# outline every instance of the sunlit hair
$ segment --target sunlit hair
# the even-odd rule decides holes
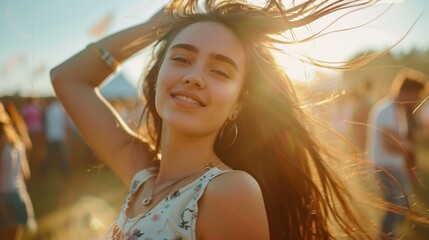
[[[15,129],[13,125],[13,123],[2,102],[0,102],[0,137],[4,137],[6,141],[16,146],[20,144],[22,144],[20,137]]]
[[[13,126],[19,136],[20,140],[24,145],[24,147],[28,150],[32,149],[32,143],[30,138],[28,134],[28,129],[25,122],[23,118],[16,107],[16,105],[11,101],[6,101],[4,105],[5,108],[11,120]]]
[[[271,239],[332,239],[337,238],[331,226],[335,225],[349,239],[371,239],[370,234],[362,224],[369,224],[357,216],[352,206],[352,198],[349,191],[328,165],[327,160],[328,153],[324,150],[310,131],[312,124],[311,119],[301,107],[291,82],[281,68],[276,65],[271,50],[275,49],[275,43],[291,43],[310,40],[321,33],[299,39],[295,35],[292,39],[286,37],[283,33],[313,22],[330,13],[345,9],[351,11],[369,6],[377,1],[297,1],[296,5],[287,8],[278,1],[267,1],[266,6],[260,7],[234,1],[206,1],[204,5],[193,1],[173,1],[170,8],[175,23],[171,30],[162,37],[156,45],[154,59],[144,78],[143,89],[146,102],[145,114],[148,132],[157,154],[159,150],[162,121],[155,108],[155,88],[159,70],[169,45],[181,30],[195,22],[210,21],[220,23],[232,30],[242,42],[246,52],[246,69],[245,80],[240,99],[244,106],[236,119],[239,134],[234,144],[228,148],[223,148],[217,138],[214,149],[218,156],[231,168],[246,171],[257,180],[262,189],[269,222]]]

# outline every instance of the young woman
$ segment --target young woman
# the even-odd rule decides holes
[[[106,164],[131,188],[118,218],[107,234],[108,239],[328,239],[344,236],[351,239],[371,239],[370,234],[362,224],[366,224],[352,207],[351,193],[325,159],[331,160],[311,132],[310,119],[302,109],[292,86],[282,69],[277,66],[270,50],[275,48],[272,43],[289,43],[282,33],[308,24],[330,13],[346,9],[353,10],[371,5],[374,1],[306,1],[286,9],[280,1],[268,1],[263,8],[246,3],[206,1],[204,5],[193,1],[173,1],[168,8],[173,14],[169,15],[162,10],[147,22],[112,35],[90,45],[84,50],[52,70],[51,77],[57,95],[95,153]],[[114,109],[99,95],[98,86],[126,59],[156,40],[154,59],[143,79],[143,88],[146,104],[145,113],[147,130],[145,135],[135,133],[120,119]]]
[[[11,117],[0,101],[0,238],[15,240],[21,239],[24,228],[27,227],[32,230],[36,230],[36,224],[33,211],[32,203],[27,191],[25,182],[30,176],[30,169],[27,161],[26,154],[25,138],[18,134],[18,130],[15,129],[14,125],[19,125],[19,122],[14,121],[18,116]],[[14,112],[12,115],[18,113]]]

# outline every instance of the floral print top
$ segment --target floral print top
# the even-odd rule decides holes
[[[152,169],[146,169],[139,172],[134,176],[127,197],[116,222],[111,225],[105,238],[103,239],[116,240],[179,240],[196,239],[196,223],[198,212],[198,201],[203,194],[206,187],[212,179],[229,170],[221,170],[215,167],[207,171],[202,176],[180,189],[172,193],[156,205],[147,213],[131,218],[126,218],[125,215],[131,204],[130,200],[141,185],[156,174]]]

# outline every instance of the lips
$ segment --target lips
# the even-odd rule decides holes
[[[193,94],[185,93],[172,93],[171,96],[175,99],[179,101],[183,102],[187,104],[191,104],[203,107],[207,106],[206,105],[199,97]]]

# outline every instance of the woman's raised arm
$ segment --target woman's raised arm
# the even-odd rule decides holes
[[[163,8],[149,20],[144,23],[119,32],[105,38],[96,43],[92,44],[58,66],[51,70],[51,79],[57,96],[89,145],[99,159],[107,165],[128,185],[136,172],[153,164],[151,152],[147,144],[140,140],[137,136],[123,121],[116,112],[99,93],[98,87],[114,70],[116,63],[120,64],[135,53],[158,39],[163,31],[170,27],[168,17]],[[127,46],[133,46],[127,48],[127,52],[122,49]],[[137,40],[138,44],[129,45]]]

